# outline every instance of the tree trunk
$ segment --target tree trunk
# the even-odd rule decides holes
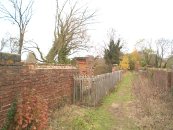
[[[48,62],[49,63],[53,63],[55,62],[54,58],[55,60],[56,54],[57,56],[62,47],[62,43],[63,43],[65,42],[58,40],[60,39],[55,38],[55,40],[52,47],[51,48],[48,53],[46,57],[46,59]]]
[[[47,62],[50,63],[54,63],[55,61],[54,62],[55,57],[57,54],[57,50],[55,46],[53,44],[53,46],[48,53],[46,57]]]
[[[20,31],[19,46],[18,54],[22,55],[20,54],[22,54],[22,50],[24,39],[24,34]]]
[[[156,54],[155,61],[155,67],[158,68],[158,58]]]

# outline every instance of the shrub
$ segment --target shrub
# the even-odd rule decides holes
[[[124,55],[122,61],[120,63],[120,68],[125,70],[129,69],[129,60],[128,55]]]
[[[15,129],[18,130],[42,130],[46,129],[48,122],[48,106],[46,101],[39,95],[38,95],[34,89],[30,90],[28,89],[24,89],[21,94],[18,100],[17,105],[15,119]]]

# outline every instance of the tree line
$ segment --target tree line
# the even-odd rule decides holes
[[[165,68],[172,68],[173,62],[173,54],[172,45],[173,40],[162,38],[159,39],[154,41],[145,39],[141,39],[137,41],[133,51],[131,53],[123,52],[122,53],[123,44],[119,44],[121,43],[121,40],[119,39],[116,41],[112,40],[112,38],[110,38],[110,41],[108,46],[104,51],[104,58],[107,64],[108,64],[111,66],[115,65],[115,64],[119,66],[119,68],[124,69],[129,69],[131,70],[138,69],[141,67],[146,67]],[[152,46],[156,45],[155,46],[155,47]]]
[[[52,45],[46,56],[41,50],[39,46],[36,42],[32,41],[26,41],[25,38],[27,28],[32,18],[33,14],[33,10],[34,0],[9,0],[5,1],[0,1],[0,19],[6,20],[17,27],[19,35],[18,37],[12,37],[9,35],[2,39],[1,42],[0,51],[3,51],[6,47],[10,53],[16,53],[21,55],[26,52],[30,52],[28,56],[32,59],[34,59],[38,62],[45,63],[55,63],[66,64],[70,62],[69,56],[81,50],[86,50],[88,47],[87,42],[89,41],[88,30],[88,26],[93,23],[96,13],[95,11],[91,12],[87,5],[81,6],[79,1],[66,0],[63,2],[56,0],[56,12],[55,19],[54,32],[52,35],[54,38]],[[111,32],[109,36],[109,40],[103,50],[104,55],[103,57],[106,63],[111,69],[113,65],[117,65],[123,69],[135,69],[136,66],[151,66],[161,68],[165,68],[172,59],[171,55],[172,53],[172,40],[167,39],[163,38],[156,40],[154,43],[151,40],[141,39],[137,42],[133,52],[131,53],[126,53],[121,50],[126,46],[122,39],[117,37],[115,39],[115,31],[111,29]],[[156,46],[152,47],[153,43]]]
[[[0,51],[4,51],[2,50],[7,47],[10,52],[12,53],[16,53],[21,55],[26,52],[30,52],[35,58],[38,61],[44,63],[67,63],[68,61],[68,56],[78,51],[78,50],[82,50],[87,48],[88,34],[87,35],[88,28],[87,26],[92,23],[93,19],[95,16],[95,10],[94,12],[90,11],[87,5],[81,7],[79,1],[75,1],[65,0],[62,5],[62,3],[60,4],[59,0],[56,0],[56,12],[55,21],[54,34],[51,34],[54,36],[54,40],[51,48],[46,56],[44,54],[41,50],[37,43],[33,41],[26,41],[25,38],[26,30],[31,19],[33,15],[33,8],[34,0],[25,1],[23,0],[6,0],[8,1],[1,2],[0,5],[0,18],[7,20],[13,24],[18,28],[19,36],[20,37],[16,37],[6,36],[8,37],[2,39]]]

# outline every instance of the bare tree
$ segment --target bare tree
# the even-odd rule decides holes
[[[165,56],[168,56],[171,52],[171,41],[167,39],[163,38],[162,38],[156,41],[156,43],[157,51],[156,49],[157,53],[158,68],[159,67],[166,67],[167,62],[169,59],[168,57],[166,61],[165,59],[165,61],[163,60],[167,57]],[[163,65],[162,66],[163,62],[163,61],[166,63]]]
[[[54,42],[51,48],[46,57],[47,61],[51,63],[51,62],[55,62],[55,57],[58,57],[58,61],[64,61],[70,54],[74,53],[79,50],[84,49],[86,49],[86,44],[88,40],[87,31],[88,30],[87,26],[92,23],[93,17],[95,16],[95,12],[89,13],[90,12],[88,8],[89,7],[78,7],[79,3],[78,2],[72,3],[71,2],[73,1],[67,0],[66,0],[62,6],[60,6],[59,1],[60,0],[56,0],[57,5],[56,14],[56,18],[54,34]]]
[[[33,14],[32,8],[33,4],[33,0],[29,0],[28,4],[27,2],[26,4],[26,0],[25,1],[23,0],[8,0],[8,3],[7,1],[5,2],[9,5],[6,5],[2,3],[0,3],[0,10],[1,18],[2,18],[9,21],[13,24],[14,24],[18,27],[19,31],[18,50],[18,54],[20,54],[22,53],[22,49],[24,42],[24,38],[27,26],[31,19]]]
[[[23,47],[23,51],[21,52],[26,53],[32,53],[32,54],[38,62],[45,63],[47,63],[47,61],[45,57],[44,56],[44,55],[41,50],[37,43],[31,40],[29,41],[25,41],[25,45]]]
[[[4,38],[1,40],[1,46],[0,51],[1,51],[5,50],[6,52],[13,53],[18,53],[18,46],[19,48],[18,43],[18,39],[14,37],[10,37],[12,36]]]
[[[120,36],[114,28],[110,28],[109,30],[108,28],[107,34],[108,40],[112,40],[116,41],[116,40],[120,39]]]
[[[154,52],[154,51],[151,46],[152,42],[151,38],[150,40],[145,39],[141,39],[139,40],[138,40],[135,46],[138,50],[142,52],[143,62],[144,62],[143,65],[146,65],[144,66],[149,65],[151,64],[151,60],[154,55],[153,56]]]

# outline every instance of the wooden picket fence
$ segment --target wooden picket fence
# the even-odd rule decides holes
[[[122,76],[122,72],[120,71],[116,71],[116,72],[104,74],[92,77],[80,76],[75,76],[74,79],[74,85],[73,102],[75,104],[79,104],[89,106],[96,106],[104,96],[105,96],[112,90],[116,87],[116,84],[120,81]]]

